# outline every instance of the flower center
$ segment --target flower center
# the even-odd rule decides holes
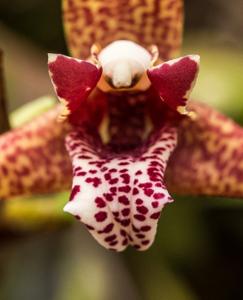
[[[153,55],[149,53],[146,49],[135,43],[130,41],[125,40],[121,40],[112,43],[103,49],[101,51],[98,55],[98,59],[101,65],[103,70],[103,74],[98,84],[98,86],[102,91],[107,92],[115,92],[123,90],[134,90],[132,91],[146,90],[149,88],[150,84],[146,74],[146,70],[151,67],[153,60]]]

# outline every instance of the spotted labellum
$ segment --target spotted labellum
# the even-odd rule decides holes
[[[222,115],[203,105],[196,103],[188,103],[191,91],[197,78],[199,67],[199,55],[192,55],[176,58],[180,46],[182,29],[183,9],[181,0],[114,1],[104,1],[63,0],[64,25],[68,44],[72,57],[59,54],[49,54],[48,65],[50,77],[61,105],[23,127],[0,137],[0,148],[3,152],[0,157],[0,169],[4,176],[5,186],[0,188],[0,196],[4,196],[55,191],[72,186],[70,198],[64,209],[76,217],[103,247],[117,251],[123,251],[129,244],[139,250],[147,250],[154,241],[158,221],[162,210],[166,204],[174,202],[170,193],[239,196],[243,195],[242,179],[243,171],[235,161],[228,162],[227,158],[233,154],[237,159],[242,159],[243,154],[238,145],[243,143],[242,129]],[[10,162],[20,162],[21,167],[16,171]],[[38,158],[38,171],[34,175],[33,166]]]

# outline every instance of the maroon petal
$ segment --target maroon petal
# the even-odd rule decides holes
[[[49,73],[54,87],[57,95],[60,101],[65,104],[65,108],[62,114],[64,118],[68,115],[78,110],[82,106],[82,102],[87,99],[87,98],[96,85],[102,74],[102,69],[91,63],[90,62],[73,58],[58,54],[49,54],[48,63]]]
[[[83,127],[76,130],[69,134],[66,140],[67,149],[72,160],[74,177],[73,180],[73,186],[70,200],[65,207],[65,211],[74,215],[86,225],[90,232],[99,243],[105,247],[118,251],[124,250],[129,244],[140,250],[146,250],[152,243],[155,236],[157,224],[161,211],[165,204],[171,202],[172,200],[164,184],[164,173],[168,159],[176,144],[176,129],[167,125],[161,129],[153,133],[146,143],[130,152],[125,152],[122,154],[115,154],[108,150],[108,147],[104,146],[96,133]]]
[[[199,55],[190,55],[163,63],[147,71],[150,80],[152,85],[159,94],[162,100],[171,108],[176,111],[183,114],[187,114],[186,107],[187,101],[189,97],[191,91],[195,83],[197,76],[199,68]]]

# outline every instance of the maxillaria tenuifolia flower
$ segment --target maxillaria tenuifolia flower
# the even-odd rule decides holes
[[[67,41],[73,57],[69,57],[59,54],[50,54],[48,64],[50,76],[61,105],[21,128],[0,136],[0,174],[1,178],[0,197],[7,197],[13,195],[57,191],[72,186],[70,200],[63,209],[72,214],[84,224],[102,246],[121,252],[130,244],[139,250],[146,250],[153,242],[160,213],[165,205],[173,201],[170,193],[193,195],[243,196],[243,169],[242,162],[243,130],[232,121],[204,105],[187,101],[197,77],[199,66],[199,58],[196,54],[175,59],[180,46],[183,16],[182,1],[178,0],[117,1],[63,0],[64,19]],[[59,122],[55,121],[59,115]]]

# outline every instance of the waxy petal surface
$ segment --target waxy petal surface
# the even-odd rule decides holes
[[[96,134],[88,129],[82,128],[71,133],[66,137],[67,149],[72,160],[74,174],[72,192],[69,201],[64,210],[72,214],[78,219],[85,224],[90,232],[99,243],[105,247],[113,250],[120,251],[124,250],[129,244],[140,250],[146,250],[152,243],[155,236],[158,220],[162,209],[166,203],[173,202],[164,184],[164,174],[168,159],[176,144],[177,133],[175,128],[165,125],[162,129],[152,135],[149,140],[141,148],[139,147],[131,152],[118,155],[111,152],[103,145]]]
[[[49,72],[51,79],[57,95],[59,99],[65,106],[65,108],[62,114],[64,118],[68,115],[76,111],[81,108],[83,103],[87,98],[96,85],[102,74],[102,69],[93,64],[89,62],[73,58],[58,54],[49,54],[48,64]]]
[[[162,100],[172,109],[179,112],[179,113],[186,114],[186,107],[189,96],[192,89],[195,83],[197,76],[199,68],[199,56],[195,55],[191,55],[168,61],[150,69],[147,72],[149,78],[154,88],[159,94]]]
[[[158,46],[161,58],[165,60],[175,57],[178,53],[181,43],[183,27],[183,0],[137,0],[133,1],[127,0],[105,0],[101,1],[85,0],[63,0],[63,18],[66,35],[67,43],[72,55],[79,58],[87,58],[90,54],[90,48],[92,44],[97,43],[104,47],[110,43],[117,40],[131,40],[143,46],[147,47],[154,44]]]

